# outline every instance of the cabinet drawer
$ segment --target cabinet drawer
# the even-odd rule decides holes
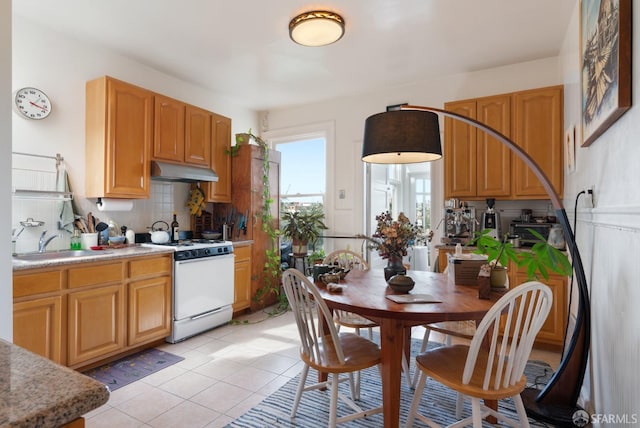
[[[251,256],[251,245],[246,245],[244,246],[234,247],[234,251],[235,257],[236,262],[241,259],[249,259]]]
[[[123,281],[123,275],[122,262],[107,264],[90,266],[79,268],[73,268],[69,270],[68,286],[72,289],[86,286],[104,284]]]
[[[62,289],[62,282],[63,276],[62,271],[52,271],[22,275],[14,275],[13,280],[13,296],[14,298],[50,292],[57,291]]]
[[[156,276],[170,274],[172,271],[172,258],[169,256],[155,258],[132,260],[129,263],[129,278],[135,278],[152,275]]]

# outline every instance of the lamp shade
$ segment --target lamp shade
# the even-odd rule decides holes
[[[365,122],[365,126],[362,157],[362,161],[370,163],[391,164],[401,164],[426,162],[440,159],[442,155],[438,115],[434,112],[405,110],[384,112],[370,116]]]

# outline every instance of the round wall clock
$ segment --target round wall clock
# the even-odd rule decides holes
[[[17,111],[25,118],[39,120],[48,117],[51,112],[51,103],[47,95],[42,91],[36,88],[28,87],[24,87],[15,92],[14,101],[14,105]]]

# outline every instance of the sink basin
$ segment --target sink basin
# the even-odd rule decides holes
[[[102,254],[106,254],[104,251],[98,252],[90,250],[62,250],[58,251],[52,251],[41,253],[27,253],[15,255],[12,257],[16,260],[29,261],[38,261],[58,259],[70,258],[86,256],[90,256]]]

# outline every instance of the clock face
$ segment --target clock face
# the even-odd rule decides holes
[[[25,118],[38,120],[46,118],[51,113],[51,104],[49,99],[43,91],[35,88],[27,87],[18,90],[15,94],[14,102],[17,111]]]

